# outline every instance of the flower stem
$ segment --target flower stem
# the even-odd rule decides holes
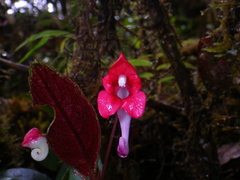
[[[104,177],[108,161],[110,152],[111,150],[111,148],[114,136],[116,129],[116,128],[118,121],[118,117],[116,113],[114,120],[114,122],[110,137],[108,144],[107,151],[105,155],[103,166],[102,177],[101,175],[101,180],[104,180]]]

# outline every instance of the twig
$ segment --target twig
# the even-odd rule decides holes
[[[1,62],[13,68],[18,69],[24,71],[28,71],[29,70],[29,66],[14,62],[10,61],[0,57],[0,62]]]
[[[179,107],[172,106],[161,103],[157,101],[155,101],[151,99],[147,101],[147,107],[149,107],[154,109],[158,111],[161,111],[165,113],[173,114],[179,117],[181,117],[185,119],[187,119],[187,117],[184,113],[183,109]]]
[[[126,27],[121,23],[118,21],[116,21],[119,26],[121,27],[134,36],[140,38],[138,35]]]

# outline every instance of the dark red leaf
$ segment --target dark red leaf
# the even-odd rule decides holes
[[[96,170],[96,161],[98,157],[100,145],[100,128],[94,109],[88,102],[77,85],[67,78],[68,77],[61,76],[56,72],[43,63],[36,62],[31,65],[29,83],[30,81],[31,94],[35,105],[48,105],[52,106],[55,112],[55,116],[54,120],[50,126],[46,137],[51,148],[55,152],[58,157],[86,176],[92,176]]]

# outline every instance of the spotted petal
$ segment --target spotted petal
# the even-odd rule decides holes
[[[122,104],[122,100],[118,97],[107,92],[107,91],[104,90],[99,92],[97,102],[98,100],[98,109],[100,114],[103,118],[107,118],[112,115],[116,113],[119,108],[120,108]]]
[[[146,96],[144,92],[140,91],[139,92],[134,94],[130,96],[129,96],[123,100],[123,104],[121,108],[125,110],[131,117],[135,118],[139,118],[143,113],[145,108],[146,102]]]

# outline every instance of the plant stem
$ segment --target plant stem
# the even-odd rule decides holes
[[[22,64],[11,61],[0,57],[0,62],[1,62],[13,68],[18,69],[24,71],[29,71],[29,66]]]
[[[118,117],[119,116],[115,115],[114,122],[111,133],[108,145],[106,154],[105,155],[103,166],[102,177],[101,175],[101,180],[104,180],[104,177],[108,161],[109,157],[109,156],[111,149],[112,144],[115,132],[118,121]]]

